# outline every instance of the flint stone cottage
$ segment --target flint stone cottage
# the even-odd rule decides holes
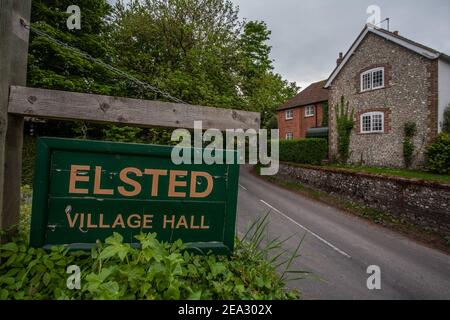
[[[437,51],[405,38],[394,32],[366,26],[346,54],[338,59],[338,64],[325,85],[329,92],[330,102],[329,127],[330,159],[337,155],[337,140],[335,108],[343,95],[355,113],[355,127],[352,132],[350,146],[350,163],[378,166],[400,167],[404,165],[402,142],[404,138],[404,125],[408,122],[414,122],[418,128],[413,142],[415,147],[413,167],[422,167],[425,161],[425,148],[441,130],[444,111],[450,100],[450,57]]]
[[[287,140],[305,138],[309,129],[314,128],[328,127],[328,122],[324,116],[324,112],[328,113],[328,90],[324,89],[324,85],[326,84],[326,79],[312,84],[298,94],[293,98],[278,108],[278,125],[280,132],[280,139],[285,139]]]

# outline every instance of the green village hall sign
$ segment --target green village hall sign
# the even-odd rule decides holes
[[[231,253],[234,245],[239,168],[238,164],[193,165],[174,165],[171,160],[172,147],[51,138],[38,139],[34,189],[31,236],[30,241],[32,246],[49,247],[56,245],[66,245],[74,249],[87,249],[116,232],[120,233],[128,243],[136,243],[134,236],[140,233],[156,233],[159,240],[169,242],[181,239],[190,247],[222,254]]]

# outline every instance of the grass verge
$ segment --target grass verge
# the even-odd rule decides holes
[[[419,180],[433,182],[437,182],[446,184],[450,184],[450,175],[446,175],[436,174],[424,171],[390,168],[375,167],[359,166],[348,165],[330,164],[326,164],[318,168],[323,168],[338,169],[350,172],[360,172],[379,175],[390,177],[399,177],[409,179]]]

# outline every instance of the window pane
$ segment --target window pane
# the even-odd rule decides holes
[[[365,132],[370,132],[371,130],[371,117],[369,116],[363,116],[362,119],[362,131]]]
[[[372,73],[367,73],[362,76],[362,90],[367,90],[371,89],[372,79]]]
[[[286,119],[292,119],[293,117],[293,110],[290,110],[286,111]]]
[[[378,70],[373,73],[373,88],[378,88],[383,86],[384,84],[384,71],[382,70]]]
[[[372,131],[376,131],[378,132],[383,130],[383,121],[382,116],[381,114],[377,114],[372,116]]]

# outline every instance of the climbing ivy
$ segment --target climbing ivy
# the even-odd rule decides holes
[[[323,105],[323,112],[322,127],[328,127],[329,117],[329,106],[328,102],[324,102]]]
[[[344,163],[347,163],[350,153],[349,149],[350,143],[350,138],[351,132],[354,127],[354,110],[349,111],[349,102],[346,103],[343,95],[339,105],[335,106],[336,120],[338,139],[338,150],[339,160]]]
[[[404,126],[404,132],[403,149],[403,153],[405,165],[406,168],[409,168],[411,166],[413,159],[414,150],[415,148],[413,143],[413,139],[416,134],[417,130],[417,128],[416,123],[412,122],[407,122]]]

